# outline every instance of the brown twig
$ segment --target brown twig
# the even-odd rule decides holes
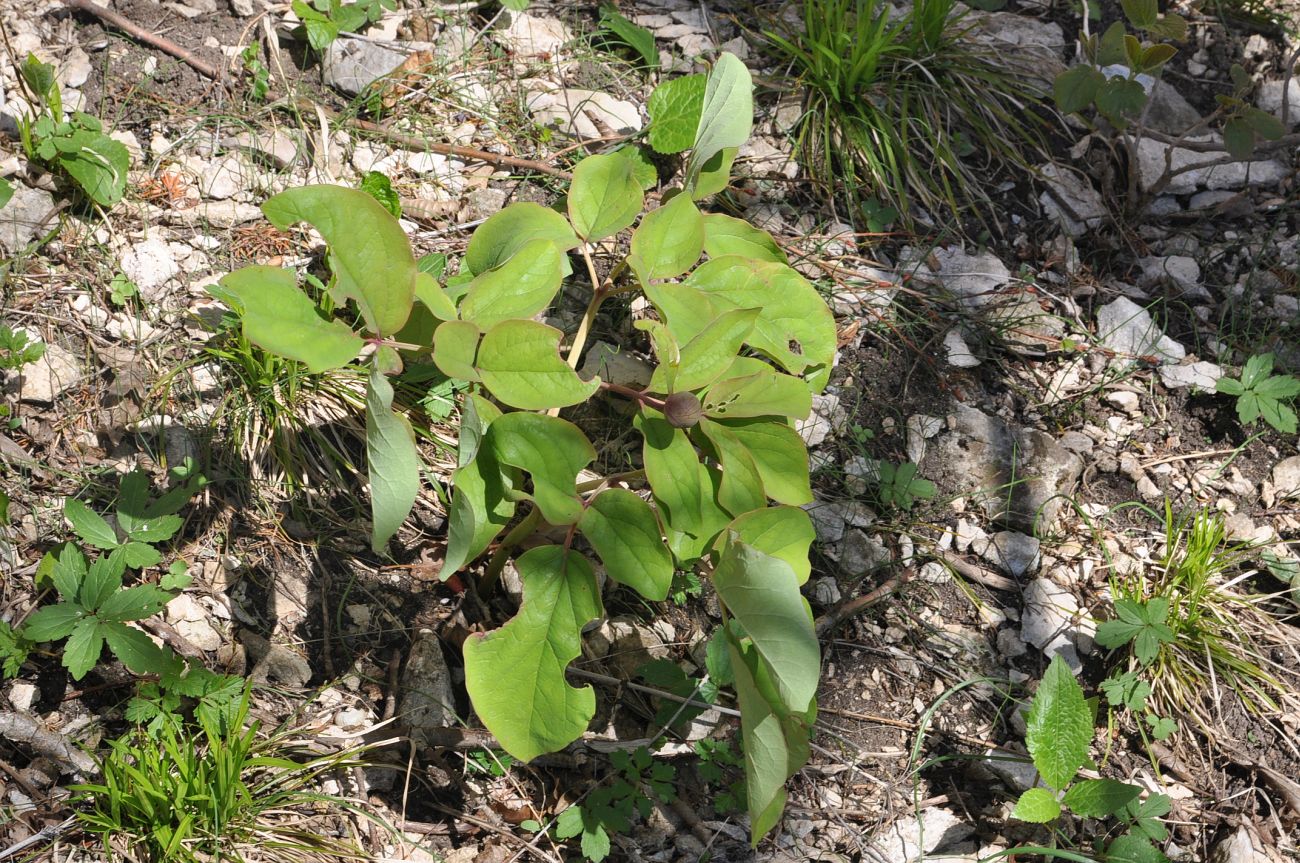
[[[132,38],[156,48],[180,60],[204,76],[218,82],[223,81],[224,77],[221,70],[203,60],[191,51],[166,38],[146,30],[113,10],[99,7],[89,0],[64,0],[66,7],[92,15],[105,23],[125,33]]]
[[[814,624],[815,631],[818,638],[824,638],[841,623],[897,591],[916,576],[914,569],[906,568],[864,595],[842,602],[817,619]]]
[[[489,151],[442,142],[430,141],[423,138],[394,131],[382,125],[365,120],[355,119],[350,122],[358,128],[381,136],[390,142],[408,149],[421,150],[464,159],[540,173],[571,181],[572,173],[542,161],[495,153]],[[89,2],[89,0],[77,0],[77,2]]]
[[[996,574],[970,563],[955,555],[940,549],[934,549],[930,554],[933,558],[949,567],[952,571],[964,578],[995,590],[1013,592],[1019,589],[1016,582],[1003,576]]]

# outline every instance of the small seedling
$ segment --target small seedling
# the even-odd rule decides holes
[[[44,356],[46,349],[45,342],[33,339],[24,331],[12,329],[6,325],[0,323],[0,369],[9,370],[19,370],[25,365],[36,362]]]
[[[1274,364],[1274,354],[1268,353],[1254,356],[1247,360],[1239,380],[1223,377],[1218,380],[1216,387],[1218,392],[1236,397],[1238,417],[1243,425],[1252,425],[1262,418],[1277,431],[1287,434],[1294,434],[1297,430],[1297,415],[1291,403],[1300,392],[1300,378],[1286,374],[1271,374]]]
[[[114,276],[109,285],[109,299],[115,306],[122,307],[139,295],[138,286],[122,273]]]
[[[918,465],[906,463],[896,465],[885,461],[877,461],[876,465],[877,469],[877,489],[881,504],[908,512],[918,500],[927,500],[935,497],[936,489],[932,481],[917,476]]]
[[[352,4],[343,5],[340,0],[293,0],[291,7],[302,23],[302,29],[311,48],[318,53],[323,53],[341,32],[358,32],[369,24],[379,20],[384,11],[395,10],[395,0],[357,0]]]
[[[1131,643],[1136,657],[1142,666],[1149,666],[1155,659],[1162,645],[1174,642],[1174,632],[1166,623],[1169,611],[1169,600],[1164,597],[1153,597],[1145,601],[1118,598],[1115,602],[1116,619],[1103,622],[1097,629],[1096,643],[1109,649],[1116,649]]]
[[[385,174],[375,171],[370,171],[365,176],[358,187],[379,202],[395,218],[400,218],[402,214],[400,199],[393,187],[391,181]]]
[[[259,57],[259,43],[253,42],[246,47],[240,54],[240,61],[249,76],[249,96],[256,101],[264,101],[269,91],[270,83],[269,70]]]
[[[556,837],[562,839],[580,837],[581,853],[593,863],[598,863],[609,855],[611,847],[610,833],[623,834],[630,829],[632,816],[637,813],[643,818],[648,817],[653,805],[652,800],[671,801],[676,795],[674,785],[676,771],[670,763],[655,760],[643,745],[631,752],[617,751],[611,754],[611,763],[616,773],[611,782],[590,792],[582,802],[563,811],[556,820]]]
[[[869,233],[881,233],[889,230],[898,218],[898,213],[895,208],[884,203],[874,196],[864,201],[861,206],[864,223]]]

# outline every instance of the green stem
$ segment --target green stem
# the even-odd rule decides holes
[[[493,554],[479,582],[479,594],[485,597],[495,585],[512,550],[528,537],[536,531],[541,521],[541,510],[535,506],[525,518],[516,525],[506,536]]]

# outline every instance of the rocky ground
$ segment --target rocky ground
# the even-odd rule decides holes
[[[1159,567],[1166,543],[1164,510],[1221,512],[1230,538],[1253,546],[1227,577],[1240,593],[1263,596],[1247,630],[1282,690],[1269,710],[1250,712],[1228,687],[1204,692],[1167,743],[1147,747],[1130,719],[1116,719],[1096,752],[1100,772],[1172,796],[1170,857],[1238,863],[1295,858],[1300,796],[1300,654],[1288,589],[1262,566],[1260,552],[1300,558],[1300,456],[1295,436],[1243,425],[1214,384],[1254,355],[1273,351],[1280,370],[1300,373],[1300,224],[1293,145],[1238,162],[1177,137],[1212,109],[1234,61],[1255,77],[1259,106],[1300,123],[1300,85],[1285,73],[1295,36],[1174,3],[1192,19],[1190,40],[1154,90],[1149,127],[1131,165],[1113,139],[1072,127],[1055,165],[1007,190],[994,234],[961,243],[939,223],[910,234],[861,235],[809,196],[789,152],[799,103],[761,52],[749,3],[634,0],[620,9],[655,34],[665,75],[701,68],[722,49],[744,58],[761,81],[756,132],[722,205],[773,232],[824,290],[839,319],[842,346],[833,382],[802,429],[815,465],[817,545],[807,595],[823,627],[824,679],[812,762],[794,778],[783,828],[752,853],[743,819],[718,800],[727,787],[702,773],[692,744],[736,736],[730,716],[709,710],[655,755],[672,767],[679,796],[614,840],[616,859],[977,860],[1046,835],[1008,817],[1016,796],[1035,779],[1022,754],[1024,688],[1059,654],[1093,693],[1109,665],[1094,641],[1096,621],[1110,617],[1112,581]],[[652,81],[589,46],[598,13],[592,5],[536,3],[523,15],[474,4],[410,3],[316,57],[297,39],[288,5],[254,0],[113,0],[112,10],[229,75],[254,44],[268,91],[259,99],[57,0],[3,4],[0,169],[17,191],[0,215],[0,256],[7,257],[1,320],[46,342],[44,358],[8,376],[4,397],[13,420],[0,437],[0,476],[11,503],[0,537],[3,618],[18,620],[37,599],[31,580],[43,552],[69,536],[60,514],[64,497],[104,495],[116,474],[200,460],[214,479],[189,510],[180,552],[199,576],[160,621],[212,668],[253,677],[258,715],[328,739],[385,738],[389,718],[416,746],[378,751],[379,766],[330,781],[406,832],[362,832],[373,859],[487,861],[577,856],[518,826],[559,812],[607,773],[610,742],[653,735],[655,699],[625,686],[652,657],[698,666],[718,608],[705,584],[656,615],[627,606],[589,635],[582,669],[604,676],[603,708],[584,743],[531,765],[494,769],[472,728],[455,733],[463,595],[438,579],[444,508],[431,490],[399,538],[406,554],[394,564],[369,556],[357,502],[308,459],[303,485],[286,488],[276,460],[239,419],[228,367],[204,348],[222,311],[204,288],[243,263],[309,262],[310,238],[271,229],[256,206],[271,193],[308,182],[354,182],[373,169],[393,178],[416,249],[459,256],[473,226],[512,200],[556,200],[555,178],[497,162],[427,151],[428,140],[564,167],[578,142],[639,131]],[[109,212],[69,209],[66,191],[24,159],[12,132],[25,107],[14,64],[30,52],[57,66],[65,104],[95,114],[132,155],[128,196]],[[8,710],[87,747],[123,728],[111,666],[74,685],[53,660],[36,657],[2,687]],[[77,767],[37,753],[18,735],[0,743],[7,844],[62,821]],[[971,37],[1062,70],[1073,58],[1078,16],[1068,2],[1013,0],[1007,12],[979,14]],[[306,428],[287,445],[307,451],[325,436],[344,454],[358,452],[356,390],[346,381],[297,403]],[[936,492],[904,505],[881,498],[879,463],[914,463]],[[375,131],[356,95],[400,66],[374,97],[405,124],[402,140]],[[83,842],[70,834],[34,852],[87,860]],[[424,408],[450,416],[454,393],[425,394]],[[115,276],[133,282],[139,296],[114,302]],[[430,463],[450,433],[435,427]],[[864,609],[846,604],[880,590]]]

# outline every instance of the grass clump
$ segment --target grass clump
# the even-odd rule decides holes
[[[783,26],[764,33],[805,95],[802,115],[796,127],[796,153],[813,180],[849,208],[852,219],[863,220],[863,205],[873,197],[892,206],[908,224],[916,217],[914,207],[957,212],[988,202],[987,179],[1005,165],[1025,169],[1047,158],[1046,123],[1037,113],[1047,91],[998,63],[993,51],[968,39],[955,0],[916,0],[906,12],[897,13],[887,0],[804,0],[800,26]]]

